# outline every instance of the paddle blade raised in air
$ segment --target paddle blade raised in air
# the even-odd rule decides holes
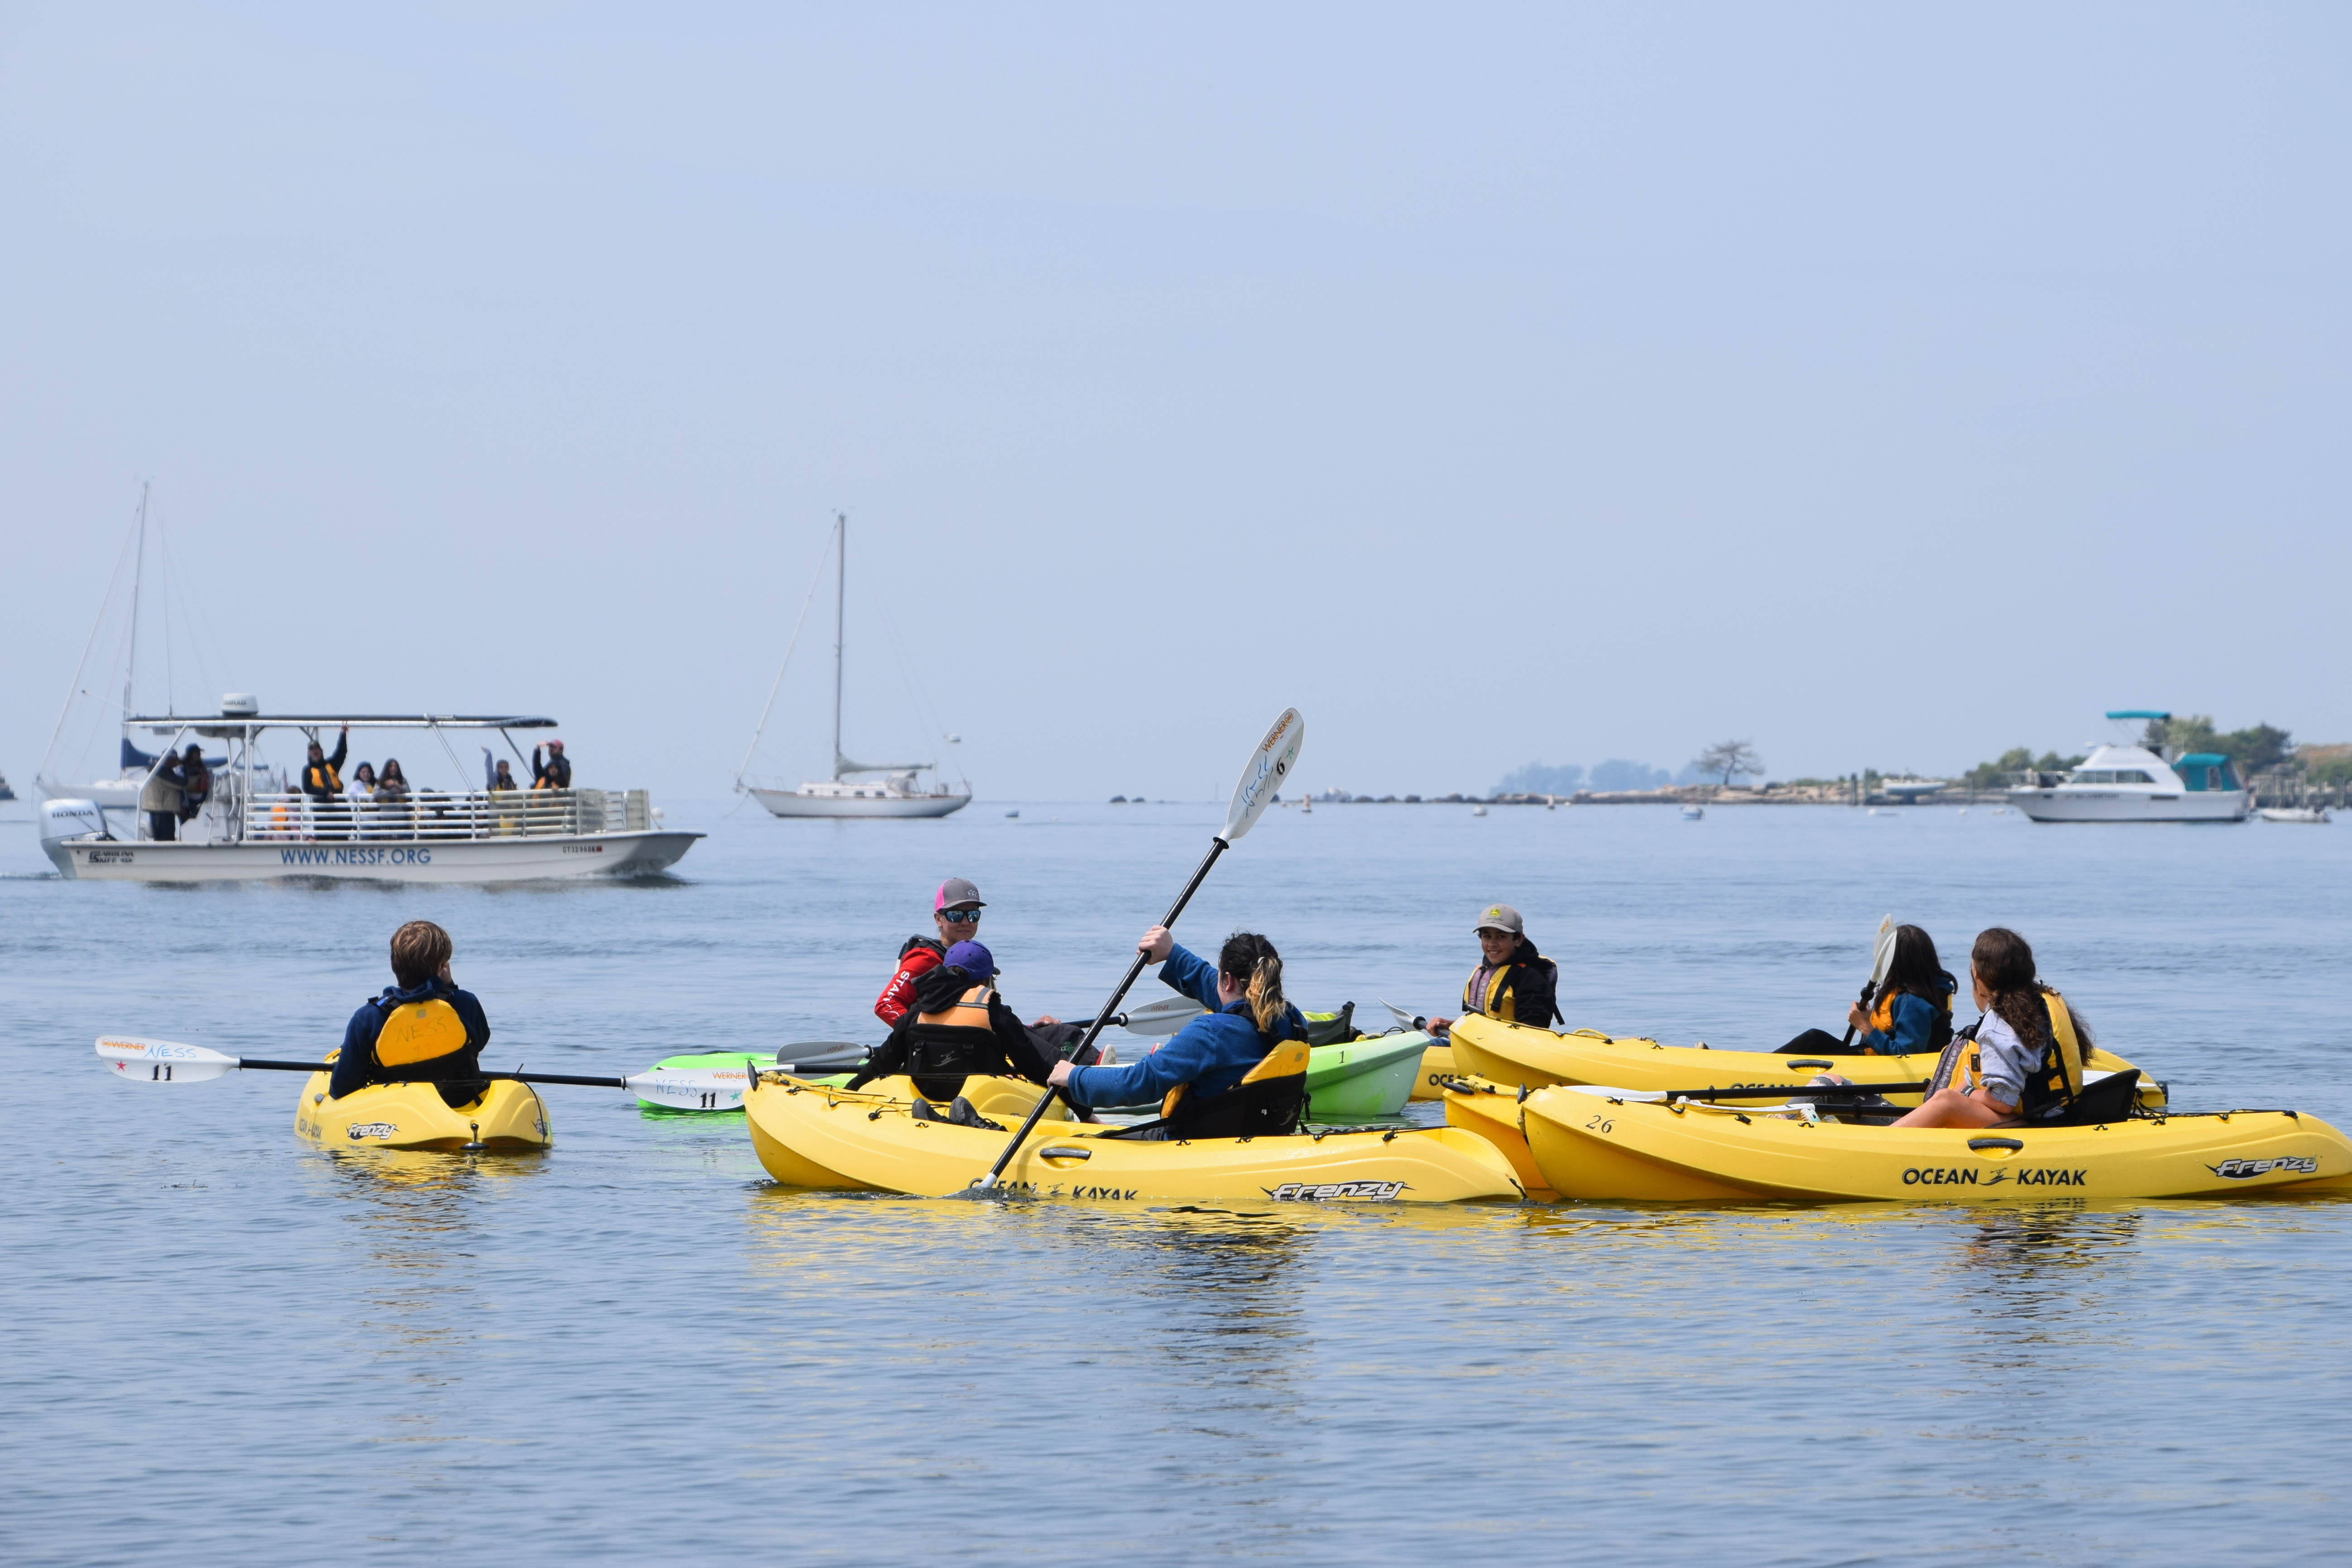
[[[1229,845],[1234,843],[1253,826],[1294,767],[1303,742],[1303,720],[1296,709],[1287,709],[1276,721],[1252,756],[1236,788],[1223,829],[1218,837]]]

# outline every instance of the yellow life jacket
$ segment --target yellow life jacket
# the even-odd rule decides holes
[[[1465,1014],[1481,1014],[1508,1022],[1516,1022],[1516,997],[1507,986],[1513,965],[1507,963],[1495,968],[1482,995],[1477,993],[1478,974],[1487,967],[1482,963],[1475,967],[1465,984],[1462,1009]]]
[[[922,1026],[975,1027],[987,1031],[992,1027],[988,1005],[993,987],[985,982],[967,989],[958,1000],[940,1011],[919,1014],[917,1021]]]
[[[430,997],[423,1001],[400,1005],[389,1012],[376,1037],[375,1053],[378,1065],[384,1068],[408,1066],[453,1055],[467,1047],[467,1027],[454,1007],[444,998]]]
[[[1867,1016],[1868,1030],[1891,1037],[1894,1026],[1894,1006],[1898,995],[1914,993],[1888,991],[1881,998]],[[1946,993],[1941,998],[1921,997],[1938,1006],[1944,1016],[1944,1024],[1941,1032],[1948,1036],[1952,999],[1951,994]],[[1874,1048],[1864,1047],[1864,1054],[1877,1054]]]

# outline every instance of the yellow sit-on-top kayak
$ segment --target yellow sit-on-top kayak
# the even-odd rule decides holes
[[[1523,1091],[1469,1075],[1447,1075],[1442,1086],[1447,1125],[1480,1135],[1505,1156],[1529,1200],[1553,1202],[1559,1196],[1535,1162],[1522,1127]]]
[[[1434,1100],[1442,1099],[1445,1092],[1444,1081],[1454,1076],[1459,1068],[1450,1041],[1435,1038],[1423,1051],[1419,1073],[1410,1098],[1414,1100]]]
[[[1000,1180],[1008,1195],[1080,1200],[1196,1200],[1432,1203],[1521,1197],[1507,1161],[1481,1138],[1451,1128],[1171,1142],[1113,1138],[1111,1124],[1042,1121],[1024,1141]],[[1018,1126],[1011,1117],[1001,1131],[914,1118],[907,1100],[831,1089],[765,1075],[746,1097],[747,1125],[761,1164],[782,1184],[814,1187],[870,1188],[927,1196],[961,1194],[987,1174]]]
[[[1546,1184],[1567,1199],[1716,1202],[1888,1200],[1972,1203],[2021,1199],[2133,1199],[2352,1193],[2352,1141],[2318,1118],[2276,1110],[2164,1115],[2081,1126],[1915,1129],[1853,1124],[1753,1108],[1640,1100],[1599,1087],[1563,1087],[1536,1090],[1520,1106],[1528,1146]]]
[[[307,1079],[297,1106],[296,1131],[330,1147],[513,1150],[544,1148],[552,1141],[545,1106],[530,1084],[493,1079],[483,1096],[458,1107],[448,1106],[436,1085],[425,1082],[371,1085],[338,1100],[328,1097],[329,1074],[321,1070]]]
[[[1817,1073],[1832,1072],[1858,1085],[1916,1084],[1930,1079],[1937,1065],[1938,1054],[1812,1057],[1668,1046],[1648,1038],[1607,1036],[1589,1029],[1564,1034],[1472,1015],[1456,1022],[1451,1031],[1458,1070],[1517,1089],[1564,1084],[1605,1085],[1643,1091],[1712,1089],[1803,1089]],[[2083,1064],[2086,1074],[2127,1071],[2134,1064],[2102,1049],[2094,1049]],[[2138,1102],[2143,1109],[2158,1109],[2165,1103],[2164,1087],[2143,1076],[2138,1084]],[[1916,1106],[1920,1097],[1916,1090],[1885,1096],[1893,1104]]]

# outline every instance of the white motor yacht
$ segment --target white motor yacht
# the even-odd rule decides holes
[[[2229,758],[2218,753],[2192,753],[2168,758],[2137,743],[2096,745],[2078,766],[2063,774],[2043,774],[2034,783],[2011,788],[2007,799],[2022,814],[2035,822],[2115,823],[2241,822],[2250,816],[2250,793],[2239,779]],[[2162,721],[2170,715],[2145,710],[2108,712],[2110,721]]]

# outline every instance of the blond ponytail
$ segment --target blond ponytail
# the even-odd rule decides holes
[[[1269,955],[1257,960],[1246,991],[1246,998],[1255,1023],[1261,1033],[1272,1036],[1278,1021],[1286,1015],[1288,1005],[1282,988],[1282,962],[1278,956]]]

